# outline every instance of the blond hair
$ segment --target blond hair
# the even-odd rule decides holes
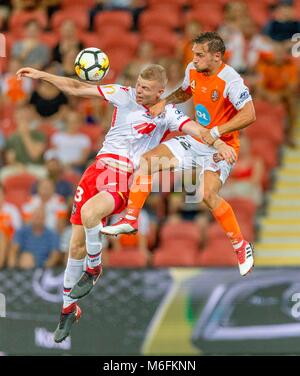
[[[161,83],[163,87],[165,87],[168,81],[166,71],[164,67],[160,65],[156,64],[152,64],[150,65],[149,65],[141,71],[140,76],[143,79],[151,81],[157,81]]]

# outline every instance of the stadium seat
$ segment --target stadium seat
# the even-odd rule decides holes
[[[114,11],[103,11],[99,13],[95,16],[94,23],[94,27],[96,32],[101,36],[101,33],[105,33],[106,29],[114,26],[116,30],[122,31],[129,31],[132,27],[133,19],[132,21],[132,16],[130,12],[125,10],[116,10]]]
[[[230,266],[237,266],[237,258],[231,245],[228,239],[221,239],[219,238],[209,243],[203,250],[202,249],[196,258],[195,263],[198,266],[212,267],[217,266],[217,267]]]
[[[104,133],[104,129],[99,124],[97,125],[83,126],[80,128],[80,132],[88,136],[89,137],[92,144],[91,149],[92,147],[92,151],[98,151],[102,141]]]
[[[1,103],[0,107],[1,125],[1,132],[5,138],[7,138],[15,132],[16,128],[16,124],[14,120],[13,115],[15,109],[15,105],[14,104],[10,102],[5,102],[7,103]]]
[[[195,266],[198,253],[198,249],[193,248],[189,248],[185,243],[181,244],[176,244],[178,245],[173,244],[172,247],[160,248],[156,249],[154,252],[152,265],[155,267],[164,267],[191,266]]]
[[[191,21],[197,21],[201,24],[204,31],[209,31],[217,29],[219,27],[223,20],[223,16],[222,12],[213,12],[209,10],[204,10],[197,8],[198,9],[188,11],[185,16],[184,20],[185,24]]]
[[[109,55],[111,50],[126,50],[126,56],[130,53],[133,57],[136,52],[138,47],[139,41],[139,36],[134,33],[130,32],[123,32],[120,34],[106,34],[106,33],[99,38],[99,42],[98,43],[100,47],[104,51]]]
[[[167,8],[168,6],[169,10],[171,7],[173,11],[174,9],[178,10],[178,11],[182,9],[182,7],[189,5],[190,1],[191,0],[148,0],[148,8],[152,10],[153,9],[157,9],[162,7]]]
[[[83,0],[85,1],[79,0],[61,0],[61,7],[68,10],[71,8],[72,10],[74,7],[78,8],[82,8],[89,9],[95,6],[95,0]]]
[[[122,249],[118,251],[112,251],[109,253],[108,264],[109,267],[132,268],[142,268],[146,267],[147,263],[147,258],[145,254],[144,254],[136,248],[125,248],[127,249]]]
[[[27,192],[23,190],[20,190],[16,189],[14,190],[8,191],[5,195],[5,200],[10,203],[11,203],[18,207],[19,210],[21,211],[24,204],[30,199],[31,195]]]
[[[44,32],[40,37],[40,41],[49,47],[49,49],[53,49],[56,45],[58,43],[59,37],[56,33],[52,32]]]
[[[166,56],[173,56],[175,52],[179,42],[179,38],[176,33],[169,32],[161,33],[161,31],[162,30],[153,28],[152,32],[143,33],[141,37],[143,41],[146,41],[152,43],[155,49],[155,54],[157,57]]]
[[[30,194],[32,186],[36,181],[36,177],[30,174],[26,173],[21,173],[19,174],[7,177],[3,180],[3,186],[5,194],[8,194],[13,191],[20,191],[27,192],[27,194]]]
[[[40,10],[29,11],[21,10],[16,10],[18,11],[14,11],[9,19],[9,29],[12,33],[16,35],[20,35],[23,33],[24,27],[26,23],[32,20],[36,20],[39,24],[42,29],[46,29],[48,22],[47,18],[47,14],[44,11]]]
[[[158,27],[158,28],[163,29],[170,31],[174,31],[182,27],[182,19],[181,14],[176,11],[163,12],[159,10],[153,10],[149,9],[151,10],[144,11],[141,15],[139,19],[139,29],[142,33],[145,29],[149,29],[149,26],[154,29]]]
[[[199,226],[191,221],[184,221],[177,223],[168,223],[162,226],[160,234],[160,245],[163,247],[168,247],[172,243],[177,243],[183,240],[188,247],[194,248],[198,248],[201,240],[201,234],[200,236]]]
[[[278,150],[276,144],[271,140],[264,138],[259,138],[252,142],[252,153],[257,156],[261,157],[264,162],[267,169],[269,170],[277,166],[278,164]]]
[[[101,43],[101,39],[97,33],[93,32],[79,31],[78,35],[80,40],[83,44],[85,48],[91,47],[95,47],[102,48]]]
[[[54,13],[50,21],[52,29],[55,32],[59,32],[60,27],[64,21],[68,20],[72,20],[75,24],[78,29],[81,30],[85,30],[87,29],[89,24],[88,11],[83,11],[82,9],[78,8],[71,8],[73,9],[60,10]]]

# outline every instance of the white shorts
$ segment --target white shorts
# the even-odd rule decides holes
[[[223,185],[228,177],[234,165],[232,165],[223,160],[218,162],[214,161],[214,155],[219,152],[215,148],[199,142],[192,137],[188,135],[184,136],[178,136],[171,139],[167,141],[163,142],[170,150],[179,162],[178,166],[175,170],[184,169],[189,169],[199,167],[203,169],[203,171],[210,171],[215,172],[220,171],[220,179]]]

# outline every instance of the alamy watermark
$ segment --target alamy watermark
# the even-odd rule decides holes
[[[292,36],[291,40],[294,44],[291,50],[292,56],[296,58],[300,57],[300,33],[296,33]]]
[[[291,310],[291,314],[294,318],[298,319],[300,316],[300,293],[294,293],[292,296],[291,300],[296,303],[292,306]]]
[[[0,293],[0,318],[2,317],[6,317],[6,299],[4,294]]]
[[[6,39],[4,34],[0,33],[0,57],[6,57]]]

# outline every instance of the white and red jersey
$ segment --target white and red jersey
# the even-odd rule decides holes
[[[151,117],[148,108],[136,102],[136,94],[135,89],[114,84],[112,85],[104,85],[98,86],[99,94],[114,105],[114,110],[111,127],[106,136],[102,147],[98,154],[115,154],[129,159],[135,169],[137,168],[141,156],[147,151],[156,147],[169,132],[181,130],[182,126],[191,119],[173,105],[167,105],[164,112],[155,118]]]

